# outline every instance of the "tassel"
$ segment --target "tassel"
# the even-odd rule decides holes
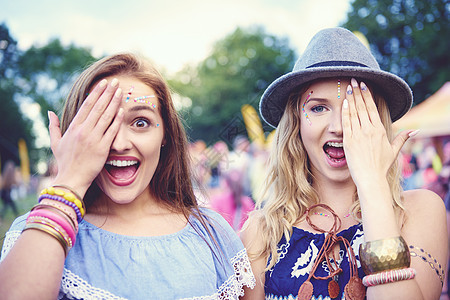
[[[329,283],[328,286],[328,290],[329,296],[333,299],[337,298],[339,296],[340,288],[338,284],[335,280],[332,279]]]
[[[305,281],[300,287],[299,291],[298,292],[298,300],[309,300],[312,298],[313,294],[313,284],[309,281]]]
[[[355,276],[353,276],[349,281],[345,287],[344,290],[345,299],[354,300],[361,300],[365,299],[366,289],[362,283],[362,281],[359,277]]]

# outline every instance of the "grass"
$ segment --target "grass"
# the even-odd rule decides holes
[[[0,218],[0,250],[3,246],[3,242],[6,234],[15,218],[29,211],[37,202],[37,195],[32,194],[17,200],[16,199],[15,203],[19,212],[19,215],[15,216],[11,208],[9,206],[7,209],[4,218]],[[0,210],[3,209],[3,204],[0,204]]]

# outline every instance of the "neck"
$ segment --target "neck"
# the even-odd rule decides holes
[[[329,182],[331,181],[321,182],[320,180],[316,180],[313,184],[313,188],[314,187],[318,193],[320,203],[325,204],[332,208],[338,215],[343,215],[347,214],[350,207],[353,203],[353,198],[356,192],[356,187],[352,181],[342,182]]]

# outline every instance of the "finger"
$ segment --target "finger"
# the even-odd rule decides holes
[[[370,122],[366,106],[360,89],[357,80],[353,78],[351,79],[351,83],[353,90],[353,94],[355,102],[356,112],[357,115],[360,122],[361,126],[367,126]]]
[[[382,122],[381,121],[380,116],[372,95],[366,84],[362,81],[360,84],[363,97],[368,114],[371,123],[376,126],[378,127],[383,126]]]
[[[85,125],[89,127],[94,128],[104,113],[105,110],[113,99],[116,92],[118,88],[119,83],[118,79],[114,78],[111,82],[106,88],[98,100],[94,105],[85,121]]]
[[[100,97],[106,88],[108,82],[106,79],[102,79],[87,96],[76,115],[72,121],[71,123],[76,124],[80,124],[84,122],[88,116],[93,107]]]
[[[106,145],[111,145],[118,132],[123,121],[124,116],[124,112],[123,108],[120,108],[117,113],[113,121],[106,131],[103,137],[102,142]]]
[[[111,101],[101,116],[96,125],[94,131],[98,131],[98,133],[103,135],[113,121],[116,115],[123,97],[122,89],[118,88],[115,93],[112,100]]]
[[[60,140],[61,140],[61,135],[60,124],[58,116],[53,112],[52,111],[48,111],[49,125],[50,144],[52,150],[56,149],[57,145],[58,145]]]
[[[398,134],[395,138],[392,143],[392,145],[394,152],[395,156],[397,157],[401,149],[408,139],[416,135],[419,131],[420,130],[406,130],[408,131],[403,131]]]
[[[353,92],[353,89],[351,85],[348,85],[347,88],[346,95],[347,93],[346,98],[348,102],[349,117],[350,119],[352,131],[358,128],[360,128],[360,123],[357,114]]]
[[[349,105],[349,103],[347,99],[345,99],[343,100],[342,109],[342,121],[343,133],[344,141],[347,137],[351,137],[352,127],[350,116]]]

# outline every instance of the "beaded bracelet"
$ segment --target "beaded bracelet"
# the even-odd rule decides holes
[[[76,196],[71,192],[67,192],[63,190],[59,189],[55,189],[54,187],[48,187],[50,188],[43,189],[40,194],[41,195],[47,194],[61,197],[67,201],[68,201],[75,204],[79,209],[82,216],[83,217],[85,213],[85,206],[83,201]]]
[[[75,195],[75,197],[81,201],[83,200],[83,197],[82,197],[77,193],[70,187],[66,185],[62,185],[60,184],[58,185],[52,185],[53,188],[62,188],[66,189],[71,192],[71,193]]]
[[[413,279],[416,274],[416,270],[412,268],[406,268],[402,269],[399,269],[386,271],[374,274],[368,275],[363,278],[362,282],[364,286],[368,287],[394,282]]]
[[[39,204],[42,200],[47,199],[58,201],[67,205],[73,208],[77,216],[77,220],[79,224],[82,220],[83,216],[80,211],[79,207],[75,204],[67,200],[62,197],[48,194],[43,194],[38,198]]]
[[[408,246],[403,238],[401,236],[397,237],[371,241],[361,244],[359,250],[359,254],[362,270],[368,275],[394,269],[409,268],[411,259]]]
[[[61,234],[56,231],[57,230],[48,225],[39,223],[33,223],[31,222],[26,224],[22,232],[23,232],[30,229],[36,229],[46,233],[52,236],[60,243],[63,248],[65,255],[66,256],[67,256],[68,250],[68,245]]]
[[[424,250],[418,247],[410,245],[409,247],[410,249],[410,253],[411,257],[418,257],[422,259],[423,261],[428,263],[431,268],[435,271],[439,278],[441,282],[442,287],[443,285],[445,276],[445,272],[441,264],[432,256]],[[416,249],[420,251],[420,253],[416,253]]]
[[[41,210],[36,210],[31,212],[28,216],[27,221],[32,220],[32,218],[43,219],[48,222],[50,219],[51,223],[51,224],[48,225],[53,225],[55,224],[59,226],[63,231],[64,232],[59,232],[61,233],[63,237],[67,235],[69,239],[68,240],[69,249],[73,247],[72,246],[75,242],[75,230],[74,228],[70,226],[69,222],[60,216],[53,212],[49,210],[45,209],[39,209]]]
[[[32,209],[31,212],[35,209],[45,208],[52,209],[63,215],[69,219],[72,225],[75,230],[75,232],[78,232],[78,223],[76,214],[74,210],[66,209],[66,207],[62,205],[60,205],[60,202],[51,201],[50,199],[43,199],[40,203],[35,205]]]

